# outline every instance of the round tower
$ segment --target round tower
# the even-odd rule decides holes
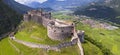
[[[48,37],[53,40],[59,40],[59,41],[63,40],[72,36],[74,31],[74,24],[72,23],[69,24],[61,22],[53,21],[49,22],[49,23],[47,27],[48,31]]]

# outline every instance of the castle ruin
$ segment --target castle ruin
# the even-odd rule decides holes
[[[62,20],[54,19],[51,17],[51,13],[49,12],[44,12],[40,10],[32,10],[28,12],[28,13],[24,15],[24,20],[25,22],[32,21],[36,22],[43,25],[43,26],[47,28],[47,33],[49,38],[53,40],[60,40],[58,41],[65,40],[67,38],[69,38],[75,35],[73,34],[76,32],[75,28],[75,24],[72,22],[67,22]],[[78,37],[79,35],[82,43],[84,40],[84,32],[80,32],[80,30],[77,35]]]
[[[63,40],[72,36],[73,36],[74,30],[75,25],[72,23],[65,23],[64,21],[58,20],[53,21],[49,22],[47,27],[49,39],[50,38],[54,40]]]
[[[48,22],[51,20],[51,13],[47,12],[43,12],[40,10],[32,10],[30,11],[26,14],[24,14],[24,19],[23,20],[27,22],[29,21],[33,21],[43,25],[45,27],[47,27]]]

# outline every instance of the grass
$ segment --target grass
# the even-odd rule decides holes
[[[103,46],[106,46],[104,47],[108,49],[115,55],[120,55],[120,46],[119,48],[120,44],[120,39],[119,41],[120,37],[120,29],[114,30],[110,30],[102,29],[92,28],[86,25],[84,25],[80,23],[77,25],[77,29],[84,30],[85,30],[86,35],[98,42],[102,43]]]
[[[16,35],[15,35],[17,39],[19,39],[25,41],[36,43],[42,44],[55,45],[60,43],[62,42],[57,41],[53,41],[50,39],[48,37],[46,33],[47,33],[46,28],[43,27],[43,26],[33,22],[28,22],[30,23],[25,22],[27,23],[22,23],[20,27],[24,27],[25,28],[20,28],[20,31],[19,29]],[[20,44],[13,41],[12,42],[21,50],[20,54],[29,55],[34,55],[32,54],[37,55],[47,55],[45,54],[51,55],[55,54],[56,55],[75,55],[73,54],[78,55],[79,55],[79,51],[77,45],[66,48],[63,48],[60,52],[52,51],[46,52],[48,51],[41,49],[43,50],[39,49],[35,49],[29,48],[25,46]],[[35,37],[40,38],[40,40],[32,38],[31,36]],[[66,40],[67,41],[70,39]],[[73,50],[74,48],[74,52]],[[38,52],[40,53],[37,53]]]
[[[0,44],[0,55],[54,55],[52,54],[57,55],[79,55],[78,49],[77,45],[65,48],[63,48],[60,52],[52,51],[47,52],[46,50],[42,49],[34,49],[36,48],[32,49],[34,48],[30,48],[26,46],[25,46],[14,41],[10,40],[20,51],[21,52],[17,52],[14,47],[12,47],[8,41],[10,39],[6,38],[4,39],[0,42],[1,46]],[[74,52],[73,50],[74,48]]]
[[[54,19],[55,18],[60,19],[69,20],[75,17],[65,14],[61,13],[52,13]]]
[[[23,22],[22,27],[24,26],[25,27],[20,29],[22,30],[19,30],[15,36],[17,37],[15,38],[22,40],[36,43],[47,44],[51,45],[61,43],[58,41],[54,41],[48,38],[47,33],[46,27],[45,29],[43,26],[33,22],[28,22],[30,23],[24,23]]]
[[[18,53],[12,46],[8,41],[8,38],[6,38],[0,41],[0,55],[18,55]]]
[[[85,43],[82,44],[85,54],[86,55],[103,55],[103,54],[100,49],[88,41],[86,39]]]
[[[42,49],[36,49],[30,48],[21,44],[18,43],[14,41],[10,40],[20,51],[21,52],[17,52],[14,47],[12,47],[8,41],[10,39],[6,38],[4,39],[0,42],[0,55],[54,55],[52,54],[57,55],[79,55],[80,54],[79,51],[78,46],[76,45],[70,47],[64,48],[62,48],[62,50],[60,52],[52,51],[47,52],[46,50]],[[85,55],[92,55],[90,54],[94,55],[98,55],[102,54],[99,49],[95,46],[88,42],[87,42],[83,44],[84,48],[83,46],[85,53]]]

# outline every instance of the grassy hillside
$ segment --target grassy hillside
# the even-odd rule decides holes
[[[16,35],[15,35],[17,39],[23,40],[26,41],[35,43],[44,44],[55,45],[60,43],[62,43],[58,41],[54,41],[48,38],[47,33],[46,27],[45,29],[43,26],[33,22],[30,22],[26,23],[28,22],[23,22],[19,27],[19,29]],[[90,54],[95,55],[103,55],[102,51],[97,47],[93,44],[86,40],[86,43],[83,43],[83,47],[85,52],[85,55],[92,55]],[[62,55],[66,54],[67,55],[74,55],[72,54],[77,55],[78,55],[79,50],[77,49],[73,46],[74,47],[66,48],[68,49],[64,48],[65,49],[61,51],[66,51],[62,53],[54,52],[54,51],[50,53],[52,55],[54,53],[56,55],[60,55],[58,54]],[[74,53],[72,49],[74,48]],[[67,41],[70,39],[66,40]],[[67,53],[70,52],[72,53]]]
[[[22,19],[21,15],[18,14],[8,6],[9,5],[4,4],[2,0],[0,0],[0,35],[10,31],[16,27],[20,22],[21,18]]]
[[[52,51],[47,52],[46,50],[42,49],[33,49],[20,44],[8,39],[9,38],[6,38],[1,41],[0,42],[0,49],[1,47],[0,51],[0,55],[22,55],[20,54],[27,55],[47,55],[45,54],[50,55],[54,55],[52,54],[57,55],[79,55],[79,50],[77,45],[71,47],[65,48],[63,48],[60,52]],[[15,35],[17,39],[29,42],[37,43],[41,44],[52,45],[56,45],[62,42],[57,41],[53,41],[47,37],[47,33],[45,28],[41,25],[37,25],[39,24],[32,22],[28,22],[30,23],[22,23],[20,27],[23,27],[21,28],[20,28],[16,35]],[[16,52],[16,49],[12,46],[11,45],[9,42],[10,41],[18,48],[20,52]],[[10,49],[14,50],[13,51],[12,53],[9,52],[9,48]],[[8,46],[11,46],[9,47],[8,48],[7,50],[7,45]],[[73,50],[74,48],[74,52]],[[9,54],[7,53],[11,53]],[[6,47],[3,47],[4,46]]]
[[[85,30],[86,35],[85,38],[87,40],[98,47],[99,48],[103,51],[109,52],[109,53],[112,52],[113,54],[114,55],[120,55],[120,46],[119,48],[120,44],[119,45],[120,39],[119,41],[120,37],[120,29],[114,30],[109,30],[96,28],[92,28],[89,26],[79,23],[77,26],[77,29],[84,30]],[[106,50],[102,50],[102,48],[106,48]],[[108,54],[108,55],[109,55],[110,54]]]
[[[79,52],[78,46],[76,45],[75,45],[71,47],[63,48],[60,52],[52,51],[47,52],[46,50],[42,49],[35,49],[27,47],[21,44],[17,43],[13,41],[8,38],[6,38],[1,41],[0,42],[0,55],[34,55],[32,54],[37,55],[54,55],[52,54],[57,55],[77,55],[81,54]],[[29,42],[37,43],[41,44],[56,45],[62,42],[57,41],[53,41],[47,37],[47,33],[46,28],[45,28],[41,25],[37,25],[39,24],[32,22],[28,22],[30,23],[23,22],[19,27],[19,29],[15,36],[17,39]],[[85,50],[85,55],[103,55],[103,54],[100,49],[88,41],[85,41],[87,42],[83,44],[84,52]],[[10,53],[10,49],[12,50]],[[66,40],[67,41],[70,39]],[[18,50],[15,49],[17,48]],[[7,47],[8,46],[10,47]]]

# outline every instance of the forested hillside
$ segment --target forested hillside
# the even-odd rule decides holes
[[[16,28],[16,27],[20,22],[21,18],[22,19],[21,15],[18,14],[7,5],[3,3],[3,0],[0,0],[0,35],[6,33],[10,31],[15,28]],[[0,37],[1,37],[2,36],[0,36]]]
[[[112,0],[109,2],[107,2],[103,4],[97,4],[91,5],[83,9],[81,9],[77,8],[74,13],[76,15],[83,15],[97,19],[101,20],[105,20],[115,23],[120,24],[120,9],[119,11],[120,7],[119,1],[120,2],[119,0]]]
[[[3,2],[13,9],[19,13],[23,14],[24,13],[28,11],[33,9],[33,8],[26,6],[17,2],[13,0],[3,0]]]

